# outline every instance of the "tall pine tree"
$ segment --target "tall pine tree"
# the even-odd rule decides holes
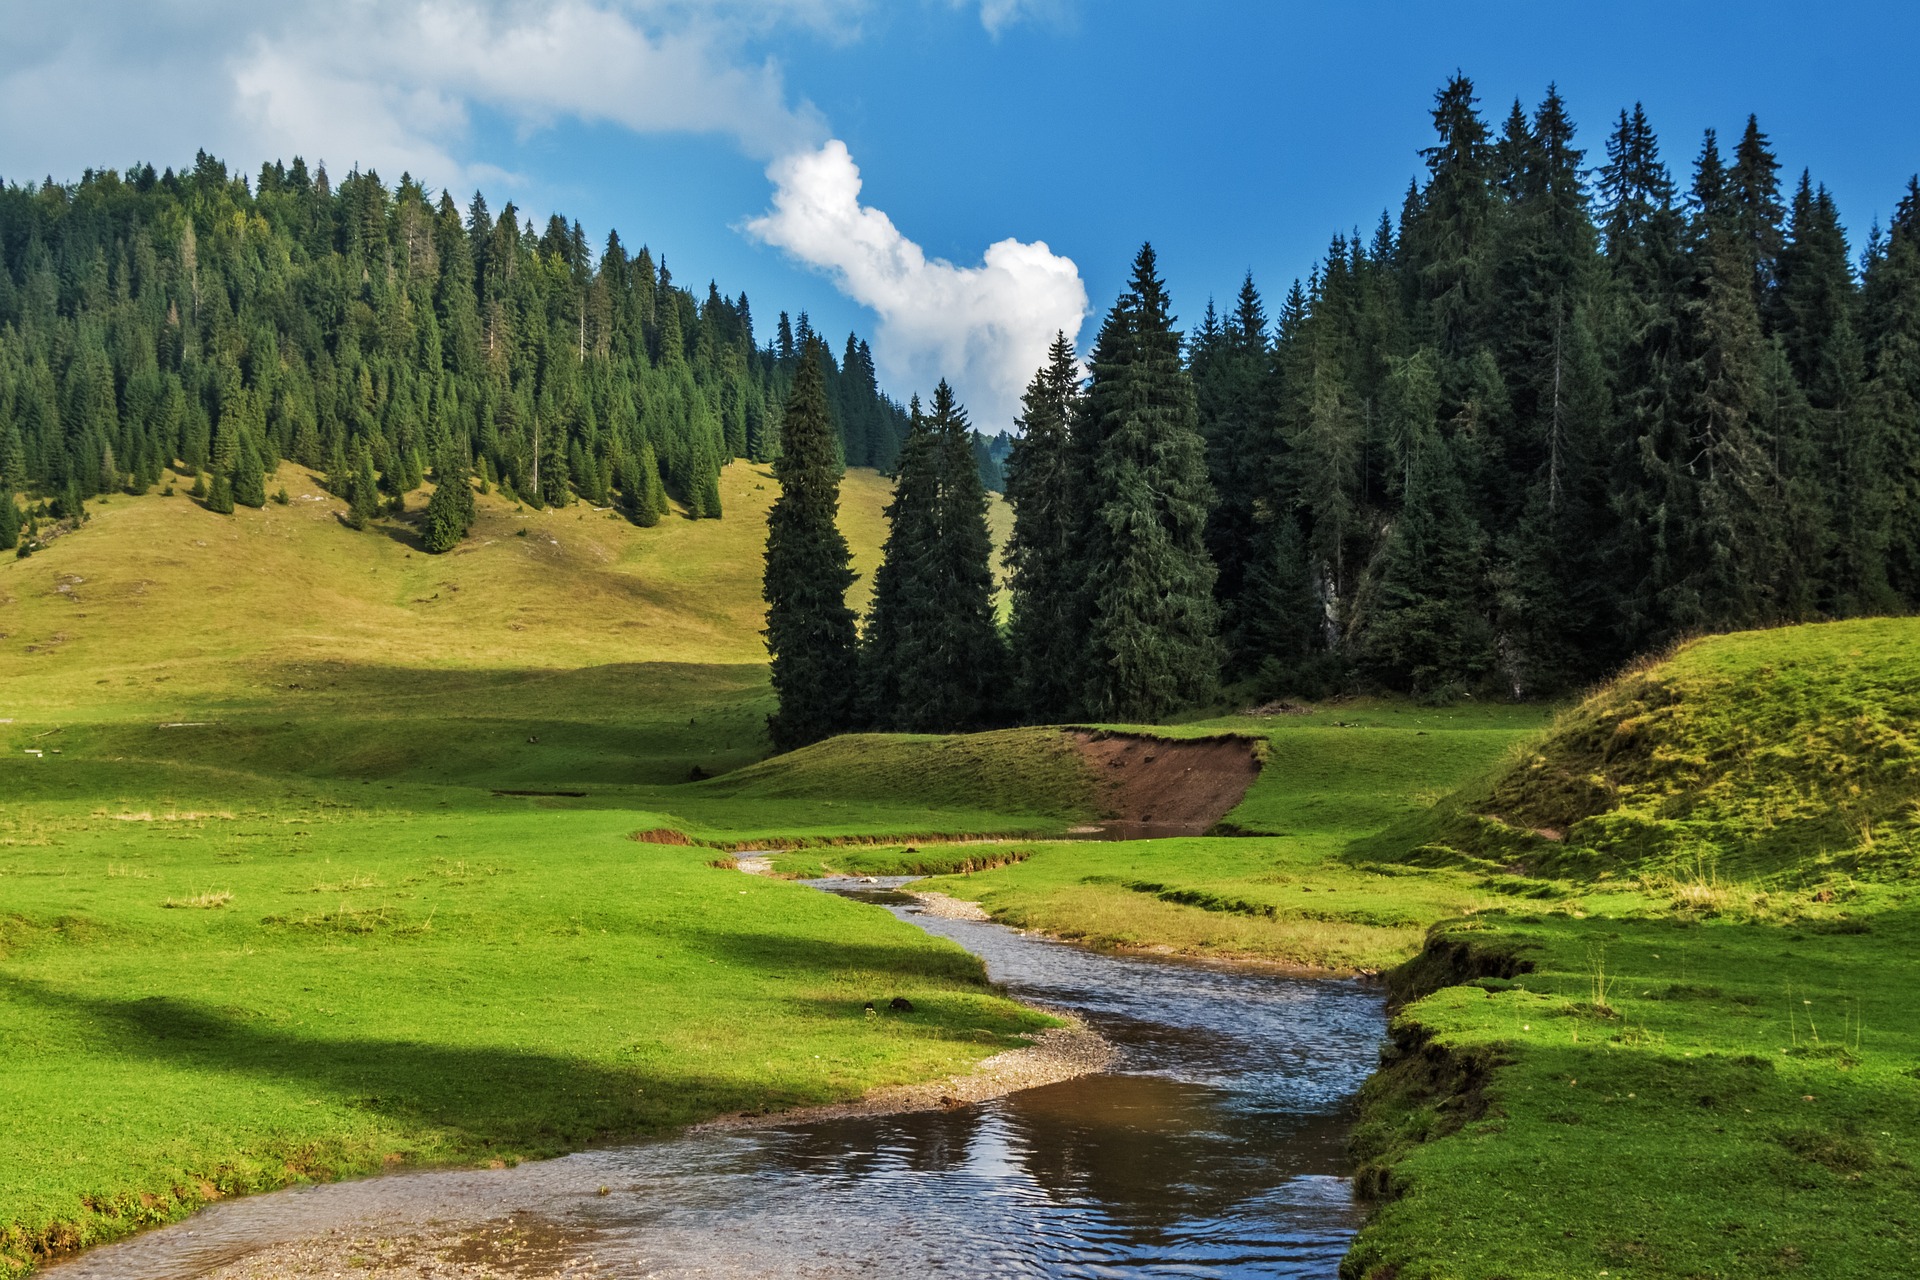
[[[1023,398],[1019,435],[1014,439],[1006,465],[1006,497],[1015,514],[1004,555],[1010,578],[1011,608],[1009,639],[1018,702],[1027,718],[1052,723],[1076,714],[1084,689],[1084,637],[1078,629],[1084,583],[1081,567],[1082,483],[1073,442],[1073,423],[1080,406],[1080,371],[1072,343],[1060,332],[1050,347],[1046,364],[1036,373]]]
[[[911,732],[948,732],[978,728],[995,720],[1002,697],[1003,654],[994,614],[990,540],[986,524],[986,497],[974,458],[966,417],[945,380],[935,390],[930,413],[916,419],[900,452],[897,485],[886,511],[890,527],[866,633],[873,721],[879,727]]]
[[[763,590],[768,609],[765,633],[778,708],[767,724],[774,746],[783,752],[852,728],[857,708],[858,653],[855,617],[845,597],[854,579],[848,546],[837,525],[841,471],[837,434],[829,413],[819,354],[811,343],[802,349],[783,417],[783,449],[773,468],[782,489],[769,514]]]
[[[1088,587],[1087,711],[1104,719],[1156,720],[1211,698],[1216,690],[1220,658],[1213,591],[1216,572],[1203,540],[1210,492],[1192,385],[1181,359],[1180,341],[1151,245],[1144,245],[1135,259],[1128,288],[1113,306],[1095,345],[1085,411],[1089,460],[1085,573]]]

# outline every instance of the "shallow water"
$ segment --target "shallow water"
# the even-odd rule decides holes
[[[1017,1277],[1332,1277],[1357,1223],[1341,1157],[1354,1094],[1372,1067],[1385,1020],[1379,990],[1358,982],[1292,979],[1244,969],[1098,954],[986,924],[921,916],[899,898],[897,881],[821,886],[871,896],[903,918],[975,951],[1017,996],[1076,1011],[1119,1049],[1111,1071],[954,1111],[839,1120],[708,1134],[607,1149],[506,1170],[415,1173],[288,1191],[216,1205],[182,1224],[95,1251],[46,1273],[64,1280],[185,1280],[272,1245],[338,1231],[364,1237],[511,1219],[536,1246],[523,1254],[530,1276],[571,1264],[583,1274],[658,1277],[1012,1276]]]

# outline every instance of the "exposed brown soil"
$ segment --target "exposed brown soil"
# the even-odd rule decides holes
[[[654,844],[678,846],[692,846],[692,840],[682,832],[669,828],[655,828],[632,832],[628,838],[638,842]]]
[[[1104,807],[1114,820],[1172,834],[1202,834],[1214,825],[1239,803],[1261,770],[1253,739],[1229,736],[1177,740],[1081,730],[1073,735],[1082,755],[1106,788]]]

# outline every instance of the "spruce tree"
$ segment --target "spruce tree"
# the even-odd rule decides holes
[[[628,456],[622,456],[615,471],[618,491],[618,510],[632,523],[640,527],[652,527],[658,523],[661,513],[656,503],[655,494],[660,485],[657,463],[650,443],[645,443],[638,459]]]
[[[890,528],[867,627],[866,654],[871,717],[877,727],[914,732],[952,732],[979,728],[995,720],[1001,700],[1004,657],[995,619],[985,492],[979,477],[966,416],[944,379],[935,391],[930,414],[915,417],[901,449],[895,492],[886,510]]]
[[[837,441],[816,351],[804,349],[801,355],[783,415],[783,452],[773,467],[782,489],[769,514],[763,593],[769,608],[765,632],[778,708],[769,719],[769,732],[776,749],[789,750],[851,728],[856,710],[858,660],[855,618],[844,597],[854,579],[848,546],[836,523],[841,472]]]
[[[242,432],[231,476],[232,498],[236,504],[261,509],[266,503],[265,474],[259,452],[255,446],[250,433]]]
[[[1913,179],[1898,205],[1885,241],[1874,246],[1866,274],[1864,326],[1870,355],[1871,376],[1863,410],[1872,417],[1874,429],[1894,442],[1889,467],[1895,502],[1888,532],[1888,577],[1908,609],[1920,607],[1920,430],[1914,425],[1920,422],[1920,178]]]
[[[1401,507],[1388,530],[1365,645],[1365,666],[1387,685],[1442,702],[1469,692],[1493,664],[1493,638],[1481,600],[1485,579],[1485,541],[1460,474],[1458,443],[1446,437],[1437,418],[1441,395],[1436,360],[1429,350],[1394,362],[1385,391],[1384,409]]]
[[[21,529],[21,517],[12,492],[6,483],[4,477],[0,477],[0,551],[15,549]]]
[[[223,472],[215,475],[206,502],[207,509],[215,513],[232,515],[235,509],[235,502],[232,482],[228,474]]]
[[[1694,280],[1680,309],[1674,383],[1675,434],[1664,442],[1673,452],[1649,457],[1649,476],[1665,497],[1660,548],[1647,584],[1659,637],[1779,620],[1784,615],[1780,599],[1788,549],[1785,493],[1771,459],[1758,443],[1758,419],[1765,402],[1766,348],[1752,285],[1752,266],[1711,133],[1696,172],[1692,229]]]
[[[1779,283],[1774,309],[1776,334],[1791,370],[1791,382],[1804,417],[1798,442],[1785,459],[1818,527],[1817,602],[1823,613],[1841,616],[1895,611],[1901,603],[1889,580],[1888,558],[1900,496],[1899,439],[1906,431],[1865,405],[1866,353],[1857,322],[1858,296],[1845,235],[1830,195],[1803,174],[1793,205],[1790,236],[1779,257]]]
[[[379,491],[370,455],[362,452],[360,464],[349,485],[346,522],[349,527],[357,530],[365,528],[378,514],[380,503]]]
[[[1019,428],[1006,464],[1006,496],[1015,516],[1004,552],[1011,594],[1009,642],[1020,715],[1031,721],[1054,722],[1076,715],[1084,689],[1084,637],[1079,628],[1084,584],[1081,557],[1082,489],[1072,425],[1080,406],[1080,372],[1072,343],[1060,332],[1050,347],[1047,364],[1036,373],[1023,397]]]
[[[1215,593],[1222,605],[1223,625],[1230,638],[1238,633],[1240,614],[1249,603],[1246,583],[1252,557],[1258,553],[1262,506],[1268,504],[1278,460],[1268,428],[1271,363],[1264,306],[1250,274],[1243,281],[1233,310],[1210,339],[1205,324],[1193,347],[1190,363],[1195,387],[1199,429],[1206,442],[1209,477],[1215,494],[1207,525],[1207,546],[1219,572]],[[1245,669],[1248,655],[1236,644],[1228,654],[1235,667]]]
[[[881,730],[903,726],[908,719],[902,701],[903,675],[902,649],[911,645],[910,630],[925,630],[924,616],[931,611],[926,578],[931,549],[937,535],[938,458],[933,437],[917,395],[909,403],[909,430],[898,451],[893,492],[883,513],[888,520],[888,533],[873,581],[872,597],[862,636],[863,685],[861,719]]]
[[[451,550],[468,534],[476,515],[474,497],[470,482],[470,473],[464,457],[449,453],[435,468],[435,490],[427,505],[421,530],[424,549],[431,554],[441,554]]]
[[[1193,389],[1180,357],[1180,340],[1150,244],[1137,254],[1128,288],[1115,303],[1096,343],[1086,404],[1089,454],[1086,573],[1089,606],[1086,707],[1102,719],[1156,720],[1214,696],[1219,670],[1215,569],[1203,542],[1210,493]]]

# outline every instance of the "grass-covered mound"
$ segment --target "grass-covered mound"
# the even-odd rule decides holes
[[[1659,873],[1711,883],[1716,878],[1782,877],[1793,883],[1837,877],[1906,878],[1920,868],[1920,619],[1876,619],[1717,637],[1688,644],[1667,660],[1644,664],[1561,716],[1551,730],[1483,784],[1440,806],[1412,830],[1429,854],[1450,850],[1547,874],[1581,877],[1623,871]]]
[[[1037,727],[959,736],[848,734],[764,761],[676,793],[674,799],[686,811],[707,815],[709,823],[721,821],[718,811],[760,816],[757,832],[708,826],[738,845],[771,838],[783,844],[805,843],[809,830],[826,839],[947,832],[997,835],[1020,830],[1046,831],[1097,815],[1100,801],[1097,783],[1067,733]],[[912,805],[924,806],[925,822],[915,823]]]
[[[1356,1138],[1363,1188],[1381,1201],[1344,1270],[1369,1280],[1469,1277],[1870,1277],[1911,1273],[1920,1234],[1920,992],[1909,979],[1920,939],[1920,855],[1914,847],[1917,755],[1909,734],[1920,700],[1920,623],[1882,619],[1701,640],[1594,695],[1484,782],[1364,848],[1379,857],[1397,840],[1410,863],[1502,873],[1509,904],[1438,926],[1422,955],[1393,975],[1405,1007]]]

